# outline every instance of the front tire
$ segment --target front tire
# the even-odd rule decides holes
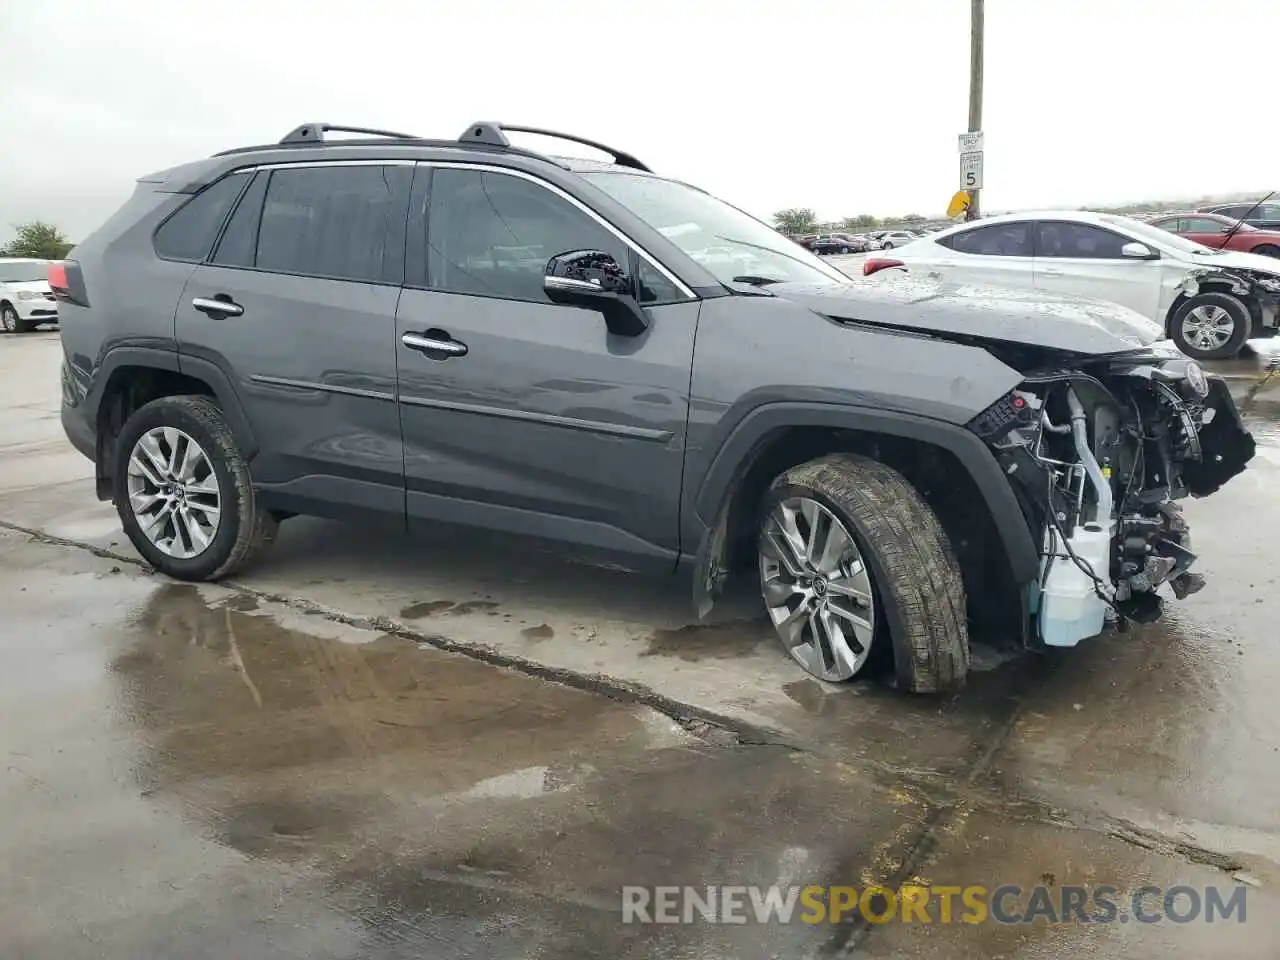
[[[935,692],[963,686],[968,670],[969,658],[965,594],[961,573],[937,516],[901,474],[884,464],[853,454],[834,454],[791,468],[774,481],[763,502],[759,539],[761,588],[766,607],[785,649],[811,676],[826,681],[849,681],[891,649],[899,687],[912,692]]]
[[[1252,322],[1248,308],[1242,300],[1231,294],[1212,290],[1190,298],[1177,308],[1170,322],[1170,335],[1180,350],[1193,358],[1207,360],[1229,358],[1238,354],[1251,334]]]
[[[7,333],[27,332],[25,326],[12,304],[5,303],[0,306],[0,331]]]
[[[221,410],[211,398],[201,396],[174,396],[157,399],[139,408],[126,422],[117,439],[113,497],[124,531],[143,558],[159,571],[179,580],[202,581],[219,579],[246,565],[273,540],[278,526],[276,519],[256,502],[249,469]]]
[[[891,242],[884,242],[881,247],[882,250],[891,250],[894,248],[894,244]]]

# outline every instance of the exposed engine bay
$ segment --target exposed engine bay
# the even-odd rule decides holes
[[[1150,349],[1074,362],[1071,369],[1025,370],[1022,384],[972,421],[971,428],[990,444],[1011,483],[1029,526],[1042,544],[1040,577],[1029,603],[1042,643],[1052,646],[1071,646],[1102,631],[1107,620],[1148,622],[1160,616],[1162,601],[1157,589],[1166,583],[1178,599],[1196,591],[1205,583],[1193,567],[1191,535],[1177,500],[1190,496],[1206,496],[1243,470],[1255,451],[1222,378],[1208,376],[1196,362],[1174,352]]]

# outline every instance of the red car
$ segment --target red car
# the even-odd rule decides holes
[[[1148,219],[1148,223],[1215,249],[1225,248],[1233,251],[1248,252],[1280,258],[1280,231],[1259,229],[1242,222],[1228,239],[1227,235],[1240,222],[1232,218],[1208,212],[1156,216]]]

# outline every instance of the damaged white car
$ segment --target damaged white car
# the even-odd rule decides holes
[[[1075,211],[1056,211],[991,217],[940,232],[894,250],[891,257],[869,259],[863,273],[871,276],[894,266],[928,276],[1088,297],[1119,303],[1157,322],[1184,353],[1201,360],[1234,357],[1249,339],[1274,336],[1280,323],[1280,259],[1207,247],[1130,217]]]

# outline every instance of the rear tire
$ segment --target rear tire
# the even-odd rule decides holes
[[[1280,246],[1265,244],[1255,248],[1250,252],[1260,255],[1276,258],[1280,258]]]
[[[1169,334],[1181,351],[1198,360],[1224,359],[1237,355],[1251,335],[1252,321],[1248,308],[1241,299],[1231,294],[1218,291],[1210,291],[1189,298],[1175,310],[1169,325]]]
[[[901,474],[882,463],[852,454],[834,454],[797,466],[778,476],[765,496],[760,522],[761,581],[766,604],[785,649],[808,673],[822,680],[848,680],[863,672],[863,667],[892,651],[898,685],[909,692],[929,693],[962,687],[970,664],[963,576],[935,513]],[[851,604],[865,628],[854,631],[853,660],[831,654],[838,641],[822,620],[823,612]],[[823,534],[830,538],[835,528],[827,514],[851,535],[852,543],[833,564],[817,562],[806,568],[806,550],[831,560]],[[861,634],[870,623],[870,651],[860,652]],[[798,541],[779,525],[794,516]],[[816,537],[805,515],[818,516]],[[845,598],[870,593],[870,603]],[[856,624],[857,620],[838,612],[831,615]],[[790,543],[797,550],[779,561]],[[819,569],[826,566],[837,571],[829,577]],[[815,609],[816,624],[803,609]]]
[[[202,396],[169,396],[145,404],[129,417],[117,438],[113,480],[113,498],[125,532],[142,557],[157,570],[178,580],[203,581],[220,579],[251,562],[274,538],[279,524],[274,516],[257,504],[248,465],[221,410],[212,399]],[[216,489],[216,494],[199,494],[216,507],[216,523],[210,536],[207,522],[199,535],[208,544],[198,547],[186,525],[187,537],[181,537],[173,520],[157,520],[163,507],[148,509],[140,505],[176,496],[180,485],[183,507],[189,505],[206,522],[211,515],[194,501],[197,482],[168,481],[179,472],[166,469],[165,460],[171,464],[190,448],[204,455],[209,471],[198,484]],[[141,444],[146,437],[159,438],[159,458],[149,458]],[[177,438],[175,454],[165,436]],[[161,493],[153,479],[159,479],[166,490]],[[187,556],[174,555],[184,545]]]

